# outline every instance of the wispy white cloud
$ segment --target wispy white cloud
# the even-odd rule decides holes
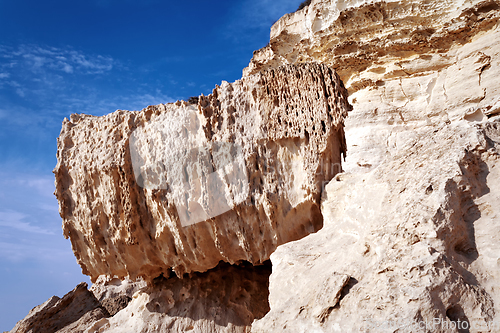
[[[57,204],[54,201],[54,204],[46,204],[42,203],[38,205],[39,208],[46,211],[58,213],[59,212],[59,208]]]
[[[54,178],[52,177],[41,176],[29,175],[24,175],[26,176],[21,176],[14,181],[17,185],[26,187],[32,189],[37,190],[38,194],[43,196],[53,198],[53,193],[55,189]]]
[[[10,77],[10,73],[2,73],[4,72],[0,73],[0,79],[5,79]]]
[[[39,73],[45,70],[53,70],[68,74],[78,73],[79,74],[101,74],[112,70],[118,63],[112,57],[100,55],[91,55],[68,48],[67,49],[51,47],[45,47],[34,45],[21,45],[16,48],[11,48],[5,47],[0,48],[0,57],[8,60],[2,65],[4,74],[9,75],[8,70],[18,67],[23,67],[36,73]]]
[[[0,258],[13,262],[20,262],[25,260],[48,261],[62,261],[63,258],[68,262],[74,261],[72,250],[58,244],[57,247],[44,243],[15,242],[0,240]]]
[[[132,81],[134,78],[128,78],[126,68],[122,63],[110,57],[102,55],[88,54],[68,48],[64,49],[47,46],[27,45],[21,45],[16,48],[0,46],[0,71],[6,79],[0,81],[0,88],[7,87],[11,89],[11,96],[16,95],[28,102],[24,105],[36,104],[38,110],[28,110],[32,105],[26,107],[20,103],[2,102],[0,93],[0,101],[3,111],[0,115],[8,113],[14,117],[7,117],[9,122],[25,128],[29,126],[36,129],[44,130],[55,121],[59,124],[62,119],[58,116],[67,116],[71,113],[84,113],[98,115],[107,114],[118,109],[133,110],[139,110],[150,105],[173,102],[177,100],[163,91],[147,84],[140,85],[133,91],[133,85],[127,85],[127,91],[117,90],[111,93],[107,90],[108,86],[113,86],[112,80]],[[106,82],[112,83],[102,89]],[[100,77],[98,82],[92,75]]]
[[[24,221],[28,216],[22,213],[14,211],[0,211],[0,227],[12,228],[23,232],[43,234],[49,235],[53,235],[54,232],[29,223]]]
[[[41,209],[48,211],[57,212],[58,208],[57,201],[53,193],[55,189],[54,178],[52,173],[45,174],[23,173],[8,171],[11,167],[0,163],[0,219],[6,220],[6,216],[14,220],[25,221],[31,219],[26,215],[22,216],[18,214],[9,215],[4,212],[12,213],[18,211],[31,211],[31,216],[38,216],[35,212]],[[26,200],[22,205],[13,207],[8,204],[8,199],[12,199],[15,202],[19,202],[22,197]],[[58,214],[49,215],[45,214],[41,217],[51,219],[55,216],[58,220]],[[44,221],[31,220],[38,225],[42,225]]]
[[[22,262],[27,260],[36,262],[49,261],[72,260],[72,255],[68,241],[63,238],[61,228],[61,220],[57,211],[58,209],[57,201],[53,195],[54,179],[52,174],[20,173],[10,171],[4,165],[0,164],[0,260],[4,259],[10,262]]]
[[[140,110],[150,105],[164,104],[169,103],[177,101],[167,94],[164,93],[157,89],[154,93],[137,94],[124,98],[126,104],[132,106],[130,110]]]
[[[24,98],[26,95],[25,90],[21,88],[16,88],[16,90],[15,90],[17,95],[19,95],[19,96]]]
[[[105,57],[100,55],[93,57],[89,57],[73,50],[70,55],[71,55],[71,63],[75,64],[77,68],[81,68],[85,69],[90,73],[101,73],[106,71],[110,71],[113,67],[113,59],[110,57]]]

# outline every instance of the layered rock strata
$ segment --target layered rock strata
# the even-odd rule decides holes
[[[74,115],[64,122],[58,142],[58,163],[54,171],[56,178],[56,195],[59,201],[64,234],[71,239],[74,253],[83,270],[94,282],[99,275],[135,278],[139,276],[149,281],[163,273],[167,277],[172,269],[178,276],[195,271],[202,272],[214,267],[221,261],[235,263],[243,260],[256,264],[265,262],[278,245],[301,238],[321,228],[322,218],[319,208],[322,185],[340,171],[341,154],[345,154],[343,120],[350,106],[347,102],[347,92],[337,75],[325,65],[304,64],[295,66],[285,66],[216,87],[211,95],[199,97],[197,108],[183,103],[153,106],[138,112],[120,111],[101,117]]]

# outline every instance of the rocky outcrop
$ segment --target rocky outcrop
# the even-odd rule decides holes
[[[113,316],[127,306],[135,293],[144,289],[148,286],[145,281],[140,279],[133,281],[127,278],[122,280],[117,278],[113,278],[103,275],[102,274],[92,286],[90,290],[104,309],[108,312],[110,316]]]
[[[499,4],[495,1],[447,2],[380,1],[360,2],[312,1],[311,5],[296,13],[285,16],[272,27],[270,46],[256,52],[245,74],[287,63],[315,61],[333,66],[346,84],[353,109],[346,118],[345,129],[348,154],[343,167],[345,171],[327,185],[322,205],[324,225],[322,230],[301,240],[280,246],[272,256],[273,270],[270,280],[270,313],[251,327],[254,332],[497,332],[500,328],[500,294],[495,286],[500,277],[498,204],[500,200],[498,188],[499,98],[500,81],[496,77],[500,56]]]
[[[200,97],[197,108],[181,103],[153,106],[139,112],[118,111],[103,117],[76,115],[65,121],[58,142],[58,163],[54,171],[56,178],[56,195],[59,201],[65,237],[70,237],[77,261],[94,282],[99,275],[135,278],[139,276],[148,282],[161,274],[168,277],[172,269],[179,277],[194,271],[202,272],[214,267],[221,261],[233,264],[243,260],[256,264],[265,262],[278,245],[301,238],[321,228],[322,218],[319,208],[322,185],[340,171],[341,156],[345,151],[343,120],[350,107],[347,101],[347,93],[337,75],[325,65],[306,64],[278,68],[231,83],[224,82],[209,95]]]
[[[106,313],[87,320],[86,332],[249,332],[288,332],[500,332],[500,220],[498,210],[500,206],[500,81],[496,78],[500,60],[499,1],[357,1],[313,0],[301,10],[284,16],[272,27],[270,45],[256,52],[240,81],[224,83],[211,94],[183,104],[152,106],[140,112],[119,111],[104,117],[76,115],[64,123],[59,141],[58,164],[55,171],[63,228],[85,273],[98,280],[91,289],[95,296],[90,311],[76,310],[83,318],[97,309]],[[58,300],[52,298],[15,327],[32,327]],[[336,69],[349,92],[349,104],[341,82],[330,68]],[[70,316],[65,327],[81,320]],[[142,276],[144,281],[120,280]],[[274,268],[262,264],[270,257]]]
[[[244,76],[286,64],[309,62],[324,63],[335,69],[347,86],[356,82],[352,89],[359,89],[368,86],[375,86],[378,78],[391,78],[428,71],[437,71],[454,62],[444,54],[459,45],[463,45],[473,40],[475,36],[494,27],[497,23],[499,17],[498,10],[500,6],[498,2],[493,0],[449,1],[391,0],[387,1],[373,0],[364,1],[350,0],[343,1],[331,0],[313,0],[310,5],[296,12],[285,15],[272,26],[269,45],[256,51],[249,65],[243,72]],[[438,60],[433,68],[417,66],[430,59],[413,62],[411,68],[407,68],[408,62],[400,63],[402,59],[409,60],[418,55],[427,53],[435,55]]]
[[[302,10],[282,17],[272,28],[270,45],[256,52],[249,65],[243,72],[247,75],[276,66],[311,61],[328,65],[336,70],[349,92],[349,100],[353,106],[353,110],[346,119],[345,129],[349,154],[343,166],[344,171],[361,172],[368,171],[377,166],[386,158],[390,159],[392,152],[416,141],[413,132],[450,121],[464,119],[475,121],[493,117],[499,112],[500,101],[495,69],[498,65],[500,35],[498,31],[498,19],[500,15],[500,3],[496,1],[362,1],[320,1],[316,0]]]
[[[237,266],[221,263],[216,268],[204,273],[194,273],[189,277],[182,279],[176,277],[166,278],[162,276],[156,279],[146,288],[142,289],[135,293],[127,307],[112,317],[98,320],[86,331],[90,333],[103,333],[182,332],[211,332],[238,333],[249,332],[250,326],[255,319],[260,319],[269,311],[268,298],[268,281],[271,269],[269,264],[254,267],[248,263]]]
[[[109,316],[109,314],[100,304],[92,293],[88,291],[86,283],[81,283],[72,291],[67,294],[62,298],[55,296],[52,297],[44,303],[31,310],[27,317],[17,323],[11,332],[16,333],[82,333],[96,321]]]
[[[500,248],[498,211],[496,207],[500,202],[499,178],[500,174],[500,123],[496,122],[471,126],[464,121],[442,126],[421,136],[414,146],[398,153],[391,162],[368,173],[339,174],[327,185],[322,204],[325,224],[322,230],[301,240],[280,246],[272,256],[273,272],[270,281],[270,314],[253,324],[253,332],[390,332],[396,330],[403,332],[457,332],[451,327],[470,328],[470,332],[497,332],[500,295],[496,287],[500,277],[499,260]],[[446,142],[447,149],[440,148]]]
[[[253,320],[262,318],[269,310],[269,277],[271,273],[271,265],[269,261],[256,267],[246,262],[234,266],[222,262],[215,268],[203,273],[193,273],[182,278],[160,276],[147,283],[143,280],[136,281],[100,276],[88,291],[86,283],[82,283],[62,298],[55,296],[43,304],[31,310],[26,318],[17,323],[11,333],[104,333],[191,332],[248,333]]]

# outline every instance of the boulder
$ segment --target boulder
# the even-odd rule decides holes
[[[64,121],[58,143],[55,193],[59,203],[65,237],[70,238],[75,256],[83,271],[94,281],[101,275],[150,281],[162,274],[167,277],[172,271],[180,277],[189,272],[203,272],[214,267],[221,261],[233,264],[245,261],[255,264],[262,264],[279,245],[301,238],[320,229],[323,221],[319,207],[322,188],[340,169],[341,158],[345,153],[343,120],[350,108],[346,90],[336,73],[325,65],[313,64],[285,66],[216,87],[211,95],[199,97],[197,106],[185,103],[151,106],[141,111],[119,111],[103,116],[75,115]]]

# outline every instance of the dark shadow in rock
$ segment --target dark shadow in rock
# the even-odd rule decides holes
[[[464,158],[459,164],[464,177],[465,182],[454,183],[457,188],[455,193],[461,193],[460,197],[456,198],[458,206],[455,210],[462,216],[457,220],[461,222],[456,228],[455,233],[464,235],[456,241],[453,247],[454,252],[460,255],[460,261],[464,261],[466,264],[470,264],[478,258],[478,253],[475,238],[474,222],[478,220],[481,216],[481,212],[474,200],[490,192],[487,182],[487,177],[489,173],[489,169],[487,165],[481,158],[479,152],[475,151],[472,152],[466,149]]]
[[[446,220],[452,222],[438,231],[438,237],[443,240],[447,248],[446,255],[450,260],[449,262],[456,271],[470,284],[477,285],[478,283],[474,275],[467,270],[467,267],[478,258],[478,252],[475,237],[474,223],[482,216],[479,208],[474,200],[490,192],[486,179],[489,173],[489,169],[487,165],[481,158],[481,152],[466,149],[462,158],[458,163],[462,176],[447,180],[445,192],[454,194],[450,199],[445,207],[440,208],[434,218],[435,223],[439,224]]]
[[[187,274],[181,279],[177,277],[167,278],[157,277],[145,292],[149,294],[150,300],[146,306],[149,311],[174,317],[188,317],[195,321],[202,319],[207,319],[214,322],[218,325],[227,326],[229,322],[236,326],[250,326],[254,319],[260,319],[270,310],[268,301],[269,291],[269,277],[271,273],[271,264],[269,260],[256,267],[247,262],[243,262],[238,265],[232,265],[222,262],[216,267],[204,273],[197,273]]]
[[[344,298],[350,291],[358,282],[358,280],[353,277],[350,277],[346,285],[342,288],[338,303],[336,304],[334,308],[339,308],[341,303],[341,302]]]
[[[131,300],[131,298],[126,295],[120,295],[113,297],[109,298],[105,298],[105,299],[101,301],[101,304],[104,309],[106,309],[110,316],[113,316],[120,311],[126,307]]]
[[[452,327],[456,327],[459,333],[469,333],[470,323],[468,318],[465,314],[463,308],[458,304],[456,304],[448,309],[446,312],[447,319],[448,318],[452,323],[448,326]]]

